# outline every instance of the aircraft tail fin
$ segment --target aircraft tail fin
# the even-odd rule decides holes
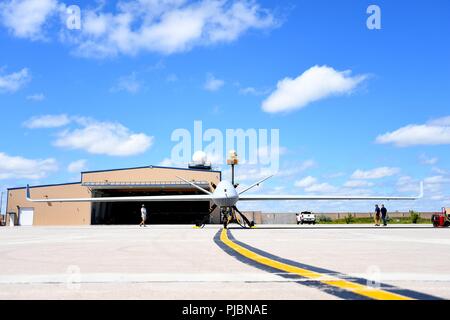
[[[418,197],[416,198],[418,199],[422,199],[424,196],[424,181],[421,181],[420,184],[420,193]]]

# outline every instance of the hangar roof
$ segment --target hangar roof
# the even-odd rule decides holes
[[[139,181],[135,182],[131,181],[107,181],[105,182],[84,182],[80,185],[94,189],[132,189],[141,188],[150,189],[173,188],[179,188],[196,189],[191,185],[182,181]],[[210,188],[209,187],[209,181],[195,181],[195,184],[206,189]]]
[[[106,172],[115,171],[127,170],[142,169],[148,168],[163,169],[182,170],[189,171],[193,171],[210,172],[221,173],[221,171],[217,170],[212,170],[196,168],[183,168],[177,167],[159,166],[149,165],[149,166],[129,167],[124,168],[108,169],[100,170],[86,171],[82,171],[81,174],[88,173]]]
[[[193,168],[166,167],[162,166],[156,166],[151,165],[147,166],[131,167],[101,170],[85,171],[81,172],[81,177],[85,174],[105,173],[109,172],[130,170],[147,169],[145,168],[154,169],[160,169],[179,170],[183,171],[192,172],[219,173],[220,176],[222,171],[214,170],[209,170]],[[102,183],[93,181],[87,182],[81,180],[77,182],[60,183],[50,184],[46,184],[30,186],[30,188],[50,187],[55,186],[60,186],[76,184],[82,184],[83,186],[94,187],[86,184],[93,183],[97,183],[97,187],[102,187],[101,184]],[[161,182],[159,187],[169,186],[167,185],[182,187],[190,187],[186,183],[178,181],[160,181]],[[104,182],[102,186],[110,188],[115,186],[123,188],[125,183],[120,181],[104,181],[110,185],[106,186]],[[149,188],[152,186],[157,187],[158,181],[139,181],[134,184],[140,183],[142,188],[147,183]],[[203,187],[204,183],[209,184],[205,181],[196,181],[196,183]],[[13,187],[8,189],[6,190],[25,189],[25,187]],[[127,181],[130,185],[130,187],[134,187],[132,181]]]

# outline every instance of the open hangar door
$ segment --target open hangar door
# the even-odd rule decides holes
[[[143,203],[147,210],[147,224],[193,224],[204,219],[209,214],[210,206],[210,201],[187,201],[183,202],[171,201],[165,201],[163,202],[100,202],[92,204],[91,215],[91,224],[115,224],[119,225],[130,224],[138,224],[141,220],[141,215],[140,211]],[[179,195],[200,194],[197,191],[187,187],[189,189],[167,190],[160,190],[141,188],[130,188],[122,189],[118,188],[112,189],[100,189],[92,190],[92,196],[99,197],[141,196],[172,195]]]

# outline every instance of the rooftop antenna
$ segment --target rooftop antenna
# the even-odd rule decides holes
[[[227,165],[229,165],[231,166],[232,178],[232,182],[231,180],[233,187],[235,184],[235,179],[234,166],[238,164],[239,162],[237,154],[235,150],[231,150],[230,152],[229,150],[229,157],[227,160]]]

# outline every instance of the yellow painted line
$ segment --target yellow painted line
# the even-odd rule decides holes
[[[373,288],[338,278],[330,278],[329,276],[316,272],[294,266],[271,259],[258,254],[247,249],[235,243],[228,238],[226,229],[222,229],[220,240],[229,247],[238,253],[247,258],[264,265],[289,273],[298,275],[302,277],[317,281],[331,286],[349,291],[370,298],[380,300],[413,300],[411,298],[379,289]]]

